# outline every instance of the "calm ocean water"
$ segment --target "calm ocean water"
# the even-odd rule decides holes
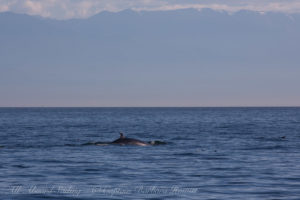
[[[45,199],[201,199],[275,199],[300,200],[300,108],[0,108],[0,199],[24,199],[28,200]],[[121,130],[126,136],[146,141],[156,140],[165,141],[166,145],[149,146],[145,147],[108,145],[107,146],[81,145],[88,142],[112,141],[118,138]]]

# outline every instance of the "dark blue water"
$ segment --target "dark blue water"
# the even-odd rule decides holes
[[[0,199],[119,199],[278,199],[300,199],[300,108],[0,108]],[[111,145],[106,146],[80,145],[88,142],[111,141],[118,138],[120,130],[130,137],[146,141],[157,140],[166,141],[166,145],[140,147]]]

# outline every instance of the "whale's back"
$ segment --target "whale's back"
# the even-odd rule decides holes
[[[134,145],[143,146],[147,146],[150,144],[136,139],[128,138],[120,138],[112,142],[112,144],[127,145]]]

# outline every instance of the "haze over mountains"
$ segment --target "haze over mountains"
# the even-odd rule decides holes
[[[267,13],[263,14],[250,11],[242,11],[232,14],[205,9],[201,11],[189,9],[170,11],[148,11],[136,12],[128,9],[117,13],[103,12],[87,19],[57,20],[12,13],[0,13],[0,106],[258,106],[299,105],[300,99],[299,87],[300,83],[300,14]]]

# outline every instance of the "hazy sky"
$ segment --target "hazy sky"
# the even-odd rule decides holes
[[[114,12],[126,9],[141,10],[170,10],[188,8],[202,9],[203,8],[210,8],[218,10],[223,10],[233,12],[244,9],[249,10],[262,12],[271,11],[290,13],[295,13],[300,12],[300,0],[0,0],[0,11],[10,11],[19,13],[23,13],[61,19],[74,18],[82,18],[90,16],[100,12],[101,11],[112,11]]]
[[[170,1],[148,0],[131,1],[123,0],[100,1],[96,0],[44,0],[40,1],[28,0],[0,0],[0,64],[0,106],[300,106],[300,94],[299,90],[300,80],[300,16],[299,11],[300,1],[286,0],[262,0],[246,1],[230,0],[226,1],[214,0],[201,1],[191,0],[174,0]],[[48,18],[24,15],[14,13],[41,15]],[[75,17],[84,19],[61,20]]]

